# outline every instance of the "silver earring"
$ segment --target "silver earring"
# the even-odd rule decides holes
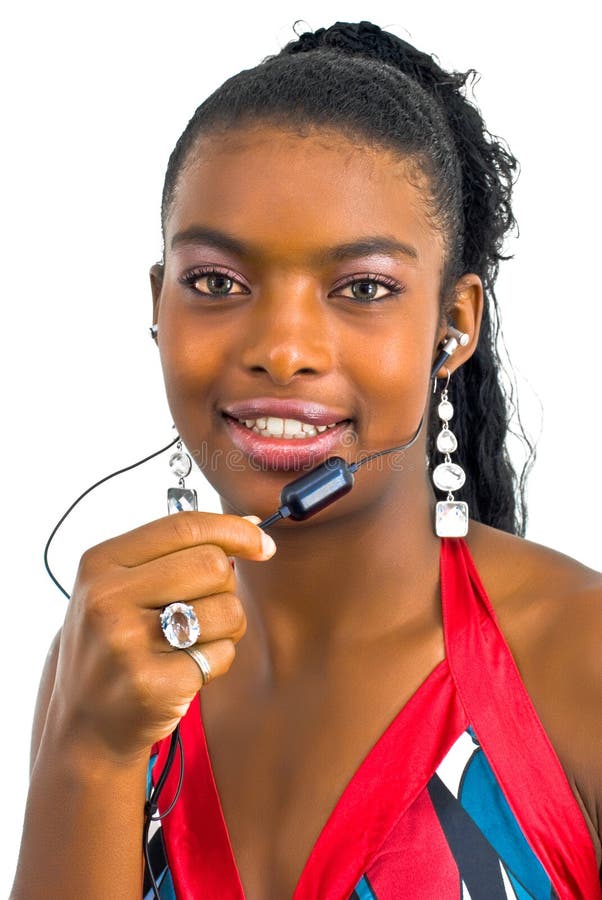
[[[179,487],[169,487],[167,493],[168,514],[191,510],[198,511],[198,502],[196,490],[185,488],[185,478],[189,475],[192,468],[192,461],[188,453],[184,452],[181,438],[176,445],[176,452],[169,457],[169,465],[172,472],[178,479]]]
[[[457,464],[452,462],[450,454],[457,450],[457,438],[450,429],[448,424],[454,413],[454,408],[448,398],[448,387],[450,379],[449,371],[446,383],[442,390],[437,410],[438,415],[442,422],[441,429],[436,440],[437,450],[444,454],[444,462],[436,466],[432,473],[433,482],[437,488],[448,492],[446,500],[436,502],[435,529],[438,537],[463,537],[467,534],[469,517],[468,503],[454,500],[453,491],[458,490],[464,485],[466,478],[464,470]]]
[[[151,338],[156,339],[158,332],[158,327],[155,323],[149,327]]]

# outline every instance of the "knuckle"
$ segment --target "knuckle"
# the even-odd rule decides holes
[[[213,582],[219,585],[224,584],[229,578],[231,574],[231,567],[228,558],[222,549],[216,546],[207,546],[205,550],[204,558],[206,574],[210,577]]]
[[[228,633],[237,634],[244,628],[246,631],[246,614],[241,601],[235,594],[228,594],[224,596],[223,611],[224,623]]]
[[[85,550],[82,554],[79,561],[77,573],[77,580],[86,580],[96,572],[98,571],[100,559],[99,560],[100,554],[97,546],[95,546]]]
[[[119,618],[119,610],[123,608],[123,585],[116,578],[106,577],[98,577],[88,584],[83,586],[77,595],[82,609],[85,621],[97,629],[104,629],[114,627]]]
[[[233,592],[236,590],[237,582],[236,576],[231,565],[229,563],[229,569],[227,577],[224,582],[223,587],[224,592]]]
[[[141,711],[146,712],[151,712],[155,709],[156,700],[154,682],[149,672],[144,668],[138,666],[131,674],[131,685],[132,691],[136,704]]]
[[[96,547],[92,547],[86,549],[81,555],[79,563],[79,569],[82,571],[86,571],[91,565],[93,561],[95,554]]]
[[[230,668],[236,656],[236,649],[234,641],[227,639],[223,641],[221,656],[222,656],[222,667],[224,672],[227,672]]]
[[[187,546],[205,543],[207,535],[206,529],[203,524],[202,518],[196,513],[192,511],[183,511],[169,517],[170,523],[173,528],[177,538]]]
[[[79,591],[77,595],[73,594],[73,600],[77,600],[82,611],[84,619],[93,622],[100,620],[106,615],[108,606],[106,596],[102,586],[96,581],[82,587]]]
[[[124,667],[135,666],[139,664],[140,655],[139,650],[140,646],[138,629],[115,610],[105,618],[104,639],[107,649],[113,659],[120,659]]]

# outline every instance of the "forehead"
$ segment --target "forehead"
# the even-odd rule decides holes
[[[265,249],[267,255],[284,255],[290,263],[321,247],[354,239],[363,234],[383,234],[417,247],[420,263],[440,266],[443,244],[441,235],[429,216],[427,181],[414,160],[403,158],[389,149],[359,144],[336,132],[314,129],[301,134],[270,125],[257,125],[201,138],[191,151],[178,179],[166,227],[166,250],[173,234],[200,224],[238,235]]]

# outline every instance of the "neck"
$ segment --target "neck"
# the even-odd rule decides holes
[[[376,641],[395,630],[432,625],[440,621],[439,562],[440,541],[434,533],[432,524],[435,499],[426,475],[423,479],[401,477],[368,503],[362,503],[362,479],[371,477],[360,472],[354,490],[331,508],[302,523],[285,521],[270,529],[278,548],[272,560],[260,564],[236,559],[237,591],[247,611],[248,629],[239,649],[263,661],[273,679],[284,678],[303,666],[309,653],[319,652],[323,658],[353,646]]]

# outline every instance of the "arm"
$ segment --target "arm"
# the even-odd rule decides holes
[[[118,896],[124,900],[140,900],[142,895],[141,842],[147,758],[126,765],[116,759],[108,759],[104,750],[74,742],[61,726],[60,712],[51,701],[60,646],[60,632],[52,643],[41,680],[33,725],[31,751],[31,781],[25,816],[23,839],[11,900],[59,900],[90,900]]]
[[[140,900],[142,892],[142,841],[147,769],[151,745],[171,734],[203,683],[198,665],[185,653],[169,646],[160,630],[159,612],[174,596],[190,602],[200,621],[203,651],[214,678],[227,673],[235,654],[235,645],[245,633],[246,619],[242,604],[233,592],[237,583],[228,556],[238,555],[258,561],[268,559],[276,548],[256,525],[239,517],[189,511],[159,519],[89,549],[82,557],[62,630],[49,652],[40,687],[33,731],[31,777],[21,849],[11,900]]]

